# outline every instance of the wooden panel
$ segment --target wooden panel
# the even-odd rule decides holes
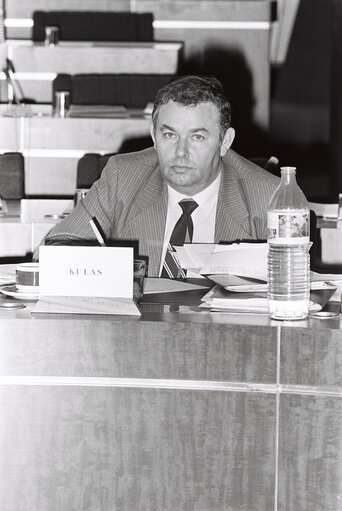
[[[311,328],[301,328],[297,329],[287,328],[282,329],[280,377],[280,383],[285,384],[326,387],[329,386],[342,386],[342,349],[339,317],[330,321],[336,326],[336,330],[328,329],[328,320],[312,320]]]
[[[156,22],[154,31],[156,40],[179,40],[184,42],[184,72],[191,73],[212,74],[221,80],[232,103],[234,114],[233,121],[241,141],[241,147],[252,149],[251,139],[262,138],[258,130],[269,130],[270,68],[270,28],[239,27],[239,29],[229,28],[206,28],[200,25],[194,28],[160,27],[158,21],[235,22],[271,22],[271,5],[269,1],[244,1],[178,0],[136,0],[136,9],[141,12],[153,10]],[[247,139],[242,142],[242,137]],[[250,126],[251,122],[256,126]]]
[[[113,152],[117,151],[125,140],[141,137],[149,136],[150,119],[142,117],[138,118],[109,119],[105,118],[64,118],[42,117],[29,117],[24,120],[25,125],[24,130],[25,133],[24,144],[25,149],[42,149],[83,150],[86,152]]]
[[[29,222],[24,222],[19,219],[9,218],[0,218],[0,239],[7,241],[0,244],[0,257],[22,257],[33,252],[35,248],[39,245],[41,241],[52,228],[55,224],[56,220],[47,220],[42,219],[35,223]]]
[[[46,46],[42,44],[32,44],[27,41],[23,43],[8,43],[8,49],[16,72],[15,76],[21,85],[25,97],[32,99],[38,103],[50,103],[52,99],[53,78],[59,73],[76,74],[83,73],[144,74],[177,74],[178,67],[182,52],[182,43],[175,43],[171,42],[161,43],[88,43],[62,42],[55,46]],[[3,51],[0,54],[1,67],[5,67],[5,59],[8,53]],[[1,94],[1,101],[8,101],[8,92]],[[2,90],[5,83],[5,77],[2,76]],[[40,75],[36,73],[48,73],[48,75]]]
[[[276,329],[260,327],[247,327],[235,325],[188,324],[180,323],[128,321],[104,321],[100,319],[86,320],[76,320],[71,317],[67,320],[50,319],[46,320],[38,317],[36,321],[25,321],[14,324],[4,321],[0,322],[0,374],[27,375],[99,376],[132,378],[160,378],[206,380],[275,384],[276,364]]]
[[[135,0],[136,8],[137,12],[154,12],[155,20],[163,20],[167,19],[178,20],[234,21],[268,21],[270,18],[270,0],[215,0],[215,3],[211,0]]]
[[[13,118],[0,117],[1,153],[6,150],[21,151],[25,157],[25,191],[27,196],[73,196],[76,185],[77,161],[87,152],[107,153],[118,152],[123,148],[130,150],[152,145],[150,137],[150,119],[144,116],[113,119],[104,118],[56,118],[44,115],[29,117]]]
[[[281,396],[279,451],[279,490],[278,511],[339,511],[342,507],[341,498],[342,492],[342,399],[337,397],[307,396]]]
[[[34,11],[40,10],[51,11],[59,10],[64,11],[72,10],[79,11],[120,11],[122,10],[129,11],[131,0],[72,0],[72,3],[68,0],[4,0],[6,17],[11,18],[31,18]]]
[[[76,186],[76,182],[77,164],[80,157],[62,157],[58,156],[54,157],[50,156],[42,157],[25,156],[25,188],[26,196],[32,197],[37,196],[73,196]]]
[[[64,212],[70,213],[73,209],[73,200],[55,199],[22,199],[20,202],[20,216],[22,220],[27,221],[36,221],[41,219],[45,217],[45,215],[63,215]]]
[[[18,118],[0,117],[0,135],[1,145],[0,152],[2,153],[6,151],[20,151],[20,119]]]
[[[331,264],[337,264],[342,265],[342,229],[332,228],[320,228],[321,248],[321,257],[322,263]]]
[[[2,241],[0,244],[0,257],[21,257],[31,252],[31,224],[11,223],[4,223],[0,221],[0,240],[6,240],[6,244]]]
[[[178,64],[178,57],[182,47],[182,43],[166,43],[162,44],[146,43],[84,43],[62,42],[54,46],[45,46],[44,44],[16,45],[11,46],[13,64],[17,73],[31,72],[30,73],[44,72],[78,74],[79,73],[132,73],[155,74],[172,74],[177,72]]]
[[[39,103],[43,103],[52,104],[53,97],[53,83],[51,79],[43,80],[24,80],[20,79],[19,81],[25,98],[33,100]],[[0,83],[3,88],[3,92],[1,98],[2,101],[7,102],[9,101],[9,92],[6,87],[6,83],[3,79]]]
[[[186,70],[193,68],[197,72],[204,74],[212,74],[221,80],[225,87],[226,92],[233,106],[234,113],[233,124],[237,128],[237,123],[241,123],[241,130],[237,132],[239,137],[244,136],[244,132],[252,120],[260,129],[267,129],[269,122],[269,103],[270,69],[268,57],[269,47],[269,36],[267,32],[260,30],[236,30],[232,29],[227,30],[199,29],[155,29],[156,38],[167,40],[184,40],[184,65]],[[230,80],[233,73],[234,81]]]
[[[192,391],[59,387],[2,387],[0,400],[2,423],[1,431],[0,506],[2,511],[25,509],[46,511],[53,504],[54,511],[78,511],[83,510],[158,511],[162,510],[195,511],[255,511],[274,509],[274,495],[275,399],[272,395]]]

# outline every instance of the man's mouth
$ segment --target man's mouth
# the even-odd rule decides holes
[[[172,170],[173,169],[177,169],[175,170],[179,169],[184,170],[191,169],[192,167],[188,165],[180,164],[175,164],[171,165]]]

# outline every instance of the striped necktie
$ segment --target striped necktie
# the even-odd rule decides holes
[[[183,246],[185,242],[192,242],[193,234],[193,222],[191,216],[192,212],[199,206],[193,199],[185,199],[179,202],[183,212],[176,224],[171,235],[168,245],[162,270],[161,277],[168,278],[184,278],[186,275],[186,271],[181,268],[177,259],[175,256],[176,252],[175,251],[174,246]]]

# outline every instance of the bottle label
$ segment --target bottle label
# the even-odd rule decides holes
[[[298,211],[294,212],[288,211],[271,211],[267,213],[267,234],[268,242],[274,244],[302,244],[309,243],[309,213],[306,209],[305,211]]]

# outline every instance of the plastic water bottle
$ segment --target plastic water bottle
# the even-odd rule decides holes
[[[310,298],[310,259],[309,250],[311,245],[310,240],[310,212],[308,203],[296,180],[296,167],[281,167],[281,183],[270,200],[267,213],[267,235],[269,247],[268,258],[268,308],[270,316],[275,319],[284,320],[297,320],[306,318],[309,312]]]

